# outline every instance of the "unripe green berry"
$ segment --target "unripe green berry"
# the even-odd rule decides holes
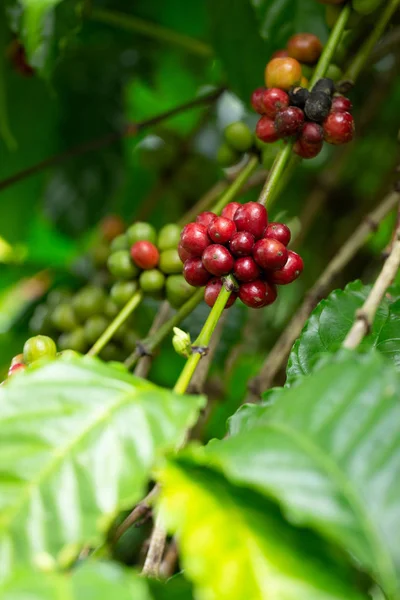
[[[101,315],[94,315],[87,320],[83,327],[86,340],[89,344],[93,344],[104,332],[108,328],[109,322],[107,318]]]
[[[139,280],[139,284],[143,292],[152,294],[159,292],[163,289],[165,282],[165,277],[163,273],[157,269],[150,269],[141,273]]]
[[[217,152],[217,156],[216,158],[218,163],[221,167],[226,168],[234,165],[238,163],[241,157],[240,153],[237,152],[225,143],[222,143]]]
[[[192,347],[190,334],[174,326],[173,330],[174,334],[172,340],[172,344],[177,354],[185,358],[189,358],[192,353]]]
[[[107,264],[108,268],[111,274],[115,277],[119,279],[130,279],[135,277],[139,274],[139,270],[137,266],[133,264],[130,255],[129,251],[125,250],[120,250],[115,252],[110,255]]]
[[[64,303],[55,307],[52,312],[50,317],[52,325],[57,329],[62,332],[71,331],[75,329],[78,325],[78,324],[74,310],[70,303]]]
[[[30,338],[25,342],[23,350],[24,362],[28,365],[40,359],[55,359],[57,352],[57,348],[55,343],[50,337],[39,335],[34,337]]]
[[[151,224],[144,222],[137,222],[128,228],[126,233],[130,247],[138,241],[142,241],[143,240],[153,242],[151,243],[156,244],[157,236],[155,228]]]
[[[187,283],[183,275],[172,275],[167,278],[166,283],[166,296],[168,300],[172,307],[177,308],[181,306],[193,295],[196,290],[196,288]]]
[[[342,78],[343,74],[342,70],[338,66],[334,64],[330,64],[327,69],[325,77],[333,80],[334,81],[338,81]]]
[[[115,252],[119,250],[128,250],[130,246],[128,239],[127,234],[122,234],[117,236],[117,237],[113,239],[110,245],[110,249],[111,253]]]
[[[114,284],[111,288],[110,292],[110,296],[115,305],[120,308],[124,306],[131,298],[138,288],[137,281],[119,281]]]
[[[120,307],[110,298],[107,298],[105,304],[104,308],[104,312],[105,316],[112,320],[117,316],[120,311]],[[126,283],[124,282],[118,282],[121,283]]]
[[[48,294],[47,299],[47,304],[51,309],[60,304],[68,301],[72,298],[72,294],[69,290],[61,289],[54,289]]]
[[[102,350],[100,353],[100,358],[105,361],[109,362],[110,361],[120,361],[124,359],[123,354],[121,349],[117,345],[110,341]]]
[[[182,273],[183,265],[178,253],[178,251],[175,247],[175,249],[171,249],[161,252],[159,262],[159,267],[162,272],[166,274],[171,274]]]
[[[158,248],[161,252],[168,249],[177,248],[179,243],[182,227],[176,224],[167,224],[159,231],[158,240]]]
[[[73,350],[79,353],[84,353],[88,349],[88,345],[86,339],[83,327],[79,327],[71,332],[65,333],[60,336],[58,340],[58,344],[61,350]]]
[[[72,299],[72,305],[77,317],[80,321],[84,321],[91,316],[103,313],[106,299],[105,291],[100,287],[92,285],[87,285],[78,292]]]
[[[253,145],[254,140],[252,131],[250,129],[246,124],[240,121],[232,123],[225,128],[224,135],[226,143],[234,150],[241,153],[249,151]]]

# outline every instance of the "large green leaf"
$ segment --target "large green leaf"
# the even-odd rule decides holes
[[[212,42],[217,54],[222,61],[227,77],[229,85],[245,102],[249,102],[252,91],[263,84],[263,76],[266,63],[269,57],[270,47],[260,37],[258,31],[258,24],[255,13],[248,0],[220,0],[216,2],[212,0],[208,0],[208,9]]]
[[[236,484],[249,486],[277,500],[292,523],[313,528],[339,545],[379,582],[389,598],[397,598],[400,591],[400,482],[398,477],[400,468],[400,375],[378,353],[373,351],[365,356],[347,352],[304,379],[296,386],[283,390],[274,404],[269,407],[247,407],[247,418],[242,420],[239,434],[222,442],[211,442],[206,453],[207,459]]]
[[[133,376],[119,368],[105,365],[97,359],[58,360],[16,376],[0,389],[0,541],[1,571],[4,577],[17,563],[37,563],[44,554],[56,557],[62,552],[84,543],[98,544],[103,539],[101,535],[119,510],[130,507],[144,492],[151,468],[157,456],[167,449],[172,449],[183,440],[185,432],[194,422],[205,399],[188,396],[179,396]]]
[[[292,385],[299,376],[305,375],[311,372],[323,353],[333,353],[339,349],[354,321],[356,311],[360,308],[370,292],[371,286],[364,286],[359,280],[348,285],[345,289],[332,292],[326,300],[322,300],[313,312],[306,324],[300,336],[294,345],[289,358],[287,370],[287,385]],[[400,365],[400,346],[398,342],[400,338],[400,302],[384,299],[377,312],[370,335],[366,336],[360,346],[360,351],[365,351],[373,347],[392,360],[399,369]]]
[[[112,598],[119,600],[162,600],[167,597],[179,600],[191,600],[190,586],[179,578],[173,578],[165,584],[146,579],[127,569],[122,567],[116,563],[100,562],[91,562],[78,567],[70,574],[63,575],[58,573],[42,573],[24,570],[17,574],[0,589],[0,596],[2,600],[52,600],[87,600],[96,598],[96,600],[108,600]],[[169,596],[163,596],[168,589]]]
[[[231,483],[218,473],[201,465],[201,459],[188,455],[167,465],[161,473],[163,492],[161,506],[162,514],[170,531],[177,533],[185,575],[194,581],[196,597],[223,600],[296,600],[354,600],[366,597],[357,592],[351,582],[350,573],[329,554],[321,541],[308,531],[293,528],[285,522],[277,508],[259,494]]]

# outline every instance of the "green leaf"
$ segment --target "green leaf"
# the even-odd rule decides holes
[[[83,543],[98,545],[102,540],[102,535],[118,511],[128,508],[143,495],[155,458],[168,449],[173,449],[183,440],[186,430],[193,424],[204,401],[203,397],[179,396],[133,376],[123,369],[106,365],[95,359],[57,360],[14,377],[0,391],[0,553],[2,557],[2,575],[9,573],[15,565],[26,563],[35,564],[47,557],[57,558],[62,551],[71,553]]]
[[[262,403],[256,405],[252,404],[244,404],[228,419],[229,433],[230,435],[234,435],[244,429],[248,429],[252,427],[252,425],[257,423],[259,417],[265,414],[265,407],[270,406],[278,400],[284,388],[274,388],[269,390],[264,394]]]
[[[270,48],[261,38],[258,33],[258,25],[255,13],[248,0],[220,0],[216,2],[212,0],[208,0],[208,9],[211,37],[214,48],[224,67],[230,87],[248,104],[253,90],[263,84],[263,77],[265,66],[269,56]]]
[[[295,33],[307,32],[311,32],[320,37],[321,41],[326,41],[327,37],[327,29],[324,16],[325,11],[323,7],[314,0],[250,0],[255,9],[259,23],[261,36],[267,41],[272,51],[286,47],[288,39]]]
[[[333,559],[333,555],[328,554],[322,542],[311,533],[293,528],[285,522],[276,507],[259,494],[232,484],[219,474],[201,465],[201,461],[186,453],[186,457],[169,463],[161,473],[162,490],[161,511],[169,530],[177,534],[185,575],[194,582],[196,597],[224,600],[242,600],[246,598],[253,600],[336,600],[352,600],[364,598],[350,583],[349,572]]]
[[[234,483],[249,486],[279,502],[287,517],[294,524],[312,528],[347,551],[351,557],[374,577],[383,588],[389,598],[395,598],[400,589],[400,548],[398,542],[400,535],[400,482],[398,476],[400,468],[400,375],[376,351],[366,355],[346,352],[291,388],[285,388],[271,407],[247,407],[248,418],[242,421],[241,431],[235,436],[222,442],[212,442],[207,449],[207,459]],[[249,416],[253,409],[254,419]]]
[[[350,284],[343,290],[334,290],[326,300],[322,300],[313,312],[306,324],[300,336],[293,347],[288,361],[286,386],[290,386],[301,376],[309,374],[324,353],[333,353],[338,351],[354,321],[356,311],[361,307],[371,290],[371,286],[364,286],[359,280]],[[400,302],[385,298],[381,304],[377,312],[370,335],[366,336],[359,347],[360,351],[366,351],[374,347],[393,361],[396,367],[400,368],[400,346],[398,342],[400,338]]]

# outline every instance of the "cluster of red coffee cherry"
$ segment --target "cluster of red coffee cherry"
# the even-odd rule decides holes
[[[328,78],[320,79],[314,86],[311,91],[301,86],[302,72],[302,66],[295,58],[279,56],[272,59],[266,66],[265,76],[266,88],[258,88],[253,92],[251,100],[253,108],[261,115],[256,127],[256,136],[265,143],[272,143],[280,139],[296,136],[296,140],[293,148],[294,152],[303,158],[312,158],[318,155],[322,148],[324,141],[334,145],[346,143],[352,140],[354,133],[354,121],[351,113],[352,104],[349,99],[341,95],[335,94],[335,85],[332,79]],[[300,34],[304,36],[311,34]]]
[[[233,201],[223,209],[221,217],[209,211],[201,213],[195,221],[185,226],[181,234],[178,250],[184,265],[183,273],[186,280],[191,286],[200,287],[205,286],[204,300],[209,306],[213,306],[223,285],[223,277],[232,274],[238,283],[238,291],[232,291],[226,307],[232,306],[237,297],[247,306],[254,308],[261,308],[273,303],[277,297],[276,284],[283,285],[293,282],[303,270],[303,261],[299,255],[287,249],[291,236],[289,228],[281,223],[268,223],[268,215],[264,206],[255,202],[249,202],[243,205]]]

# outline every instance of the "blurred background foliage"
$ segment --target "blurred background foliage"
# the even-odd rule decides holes
[[[178,0],[138,0],[133,3],[120,0],[18,0],[7,0],[0,13],[0,372],[4,373],[12,356],[21,350],[35,305],[52,289],[63,284],[76,289],[90,276],[81,257],[98,234],[97,224],[105,215],[118,214],[129,224],[136,219],[148,220],[158,227],[178,219],[217,181],[228,175],[214,161],[224,126],[241,118],[254,126],[257,118],[248,106],[251,91],[263,83],[263,70],[272,52],[282,47],[294,32],[311,31],[326,41],[328,34],[324,7],[313,0],[194,0],[188,4]],[[302,163],[271,213],[299,228],[298,247],[307,265],[301,280],[283,290],[277,303],[259,313],[236,305],[227,316],[222,340],[214,360],[208,387],[214,410],[204,436],[223,436],[226,417],[232,414],[243,398],[247,379],[255,373],[310,285],[363,217],[391,187],[396,175],[398,114],[400,81],[397,76],[400,56],[389,48],[384,57],[370,63],[351,94],[357,126],[357,139],[347,148],[326,147],[316,159]],[[357,277],[369,281],[379,267],[381,253],[389,241],[395,216],[390,214],[357,257],[335,283],[336,288]],[[185,112],[135,136],[119,136],[126,122],[139,122],[192,99],[220,85],[227,88],[217,102]],[[149,377],[161,385],[172,386],[183,363],[167,340],[155,360]],[[29,167],[71,149],[75,149],[55,165],[6,185],[1,182]],[[146,334],[159,303],[147,300],[135,314],[138,334]],[[202,304],[183,325],[194,334],[199,330],[208,310]],[[352,35],[336,61],[343,67],[357,37]],[[100,139],[97,150],[82,152],[82,145]],[[260,187],[251,190],[241,199],[256,200]],[[20,51],[15,53],[17,39],[25,49],[28,68]],[[101,144],[101,140],[115,134],[114,142]]]

